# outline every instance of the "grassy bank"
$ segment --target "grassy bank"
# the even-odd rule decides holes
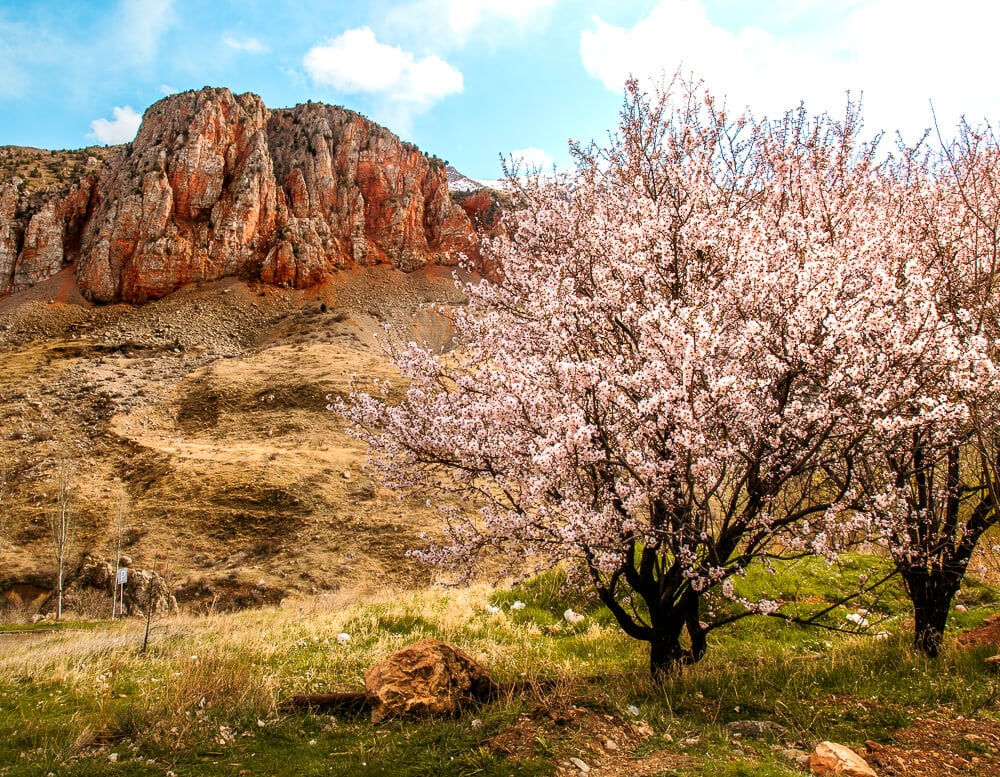
[[[961,649],[950,641],[944,656],[935,662],[916,656],[909,647],[904,597],[891,587],[872,604],[873,624],[865,635],[803,628],[775,619],[745,619],[715,638],[705,659],[659,685],[649,681],[644,646],[626,638],[602,609],[577,594],[566,594],[556,576],[547,576],[513,592],[481,587],[458,591],[432,590],[360,602],[347,596],[310,599],[273,610],[155,620],[147,653],[140,652],[144,624],[137,622],[67,624],[58,630],[0,634],[0,775],[468,775],[555,774],[572,756],[596,766],[595,773],[686,775],[793,774],[802,772],[780,749],[792,745],[808,748],[825,738],[861,747],[866,740],[891,744],[897,731],[925,718],[973,718],[990,722],[998,715],[996,677],[982,662],[995,648]],[[370,725],[365,718],[282,711],[282,702],[296,694],[360,690],[365,668],[399,648],[422,637],[435,637],[461,647],[481,661],[501,684],[517,683],[520,690],[455,719]],[[817,605],[821,569],[806,567],[758,583],[805,606]],[[971,584],[963,594],[968,611],[957,614],[952,628],[975,625],[997,608],[992,589]],[[784,731],[759,739],[735,738],[725,724],[746,719],[772,721]],[[588,616],[572,627],[561,616],[569,605]],[[831,613],[830,625],[843,622],[847,608]],[[340,632],[352,635],[345,645],[336,640]],[[516,598],[527,606],[510,610]]]

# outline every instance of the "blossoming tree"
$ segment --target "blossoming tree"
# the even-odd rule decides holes
[[[885,246],[899,213],[871,146],[858,142],[858,110],[850,105],[842,122],[794,111],[775,123],[730,116],[697,85],[678,81],[650,96],[629,83],[618,133],[605,148],[573,146],[578,169],[566,180],[531,179],[520,185],[509,238],[493,243],[496,278],[468,286],[468,305],[454,312],[457,348],[442,355],[411,344],[394,353],[408,383],[401,403],[389,402],[389,389],[357,395],[344,408],[373,447],[376,464],[389,485],[424,488],[447,510],[449,542],[424,554],[443,563],[473,562],[492,555],[520,566],[574,562],[626,633],[649,644],[653,675],[702,657],[710,631],[747,614],[778,612],[779,603],[743,596],[740,577],[750,564],[819,550],[833,553],[835,534],[850,529],[855,454],[877,418],[886,427],[898,407],[939,405],[924,383],[934,371],[917,368],[950,346],[951,331],[936,317],[932,284],[920,264],[903,261]]]
[[[996,367],[1000,342],[1000,145],[990,128],[976,130],[964,123],[957,140],[934,149],[924,143],[904,149],[888,171],[903,203],[894,228],[893,250],[920,264],[924,273],[933,280],[933,295],[938,315],[952,331],[951,347],[929,366],[933,372],[925,377],[937,394],[936,405],[921,404],[916,397],[898,415],[887,418],[868,439],[854,482],[860,508],[873,517],[875,532],[885,541],[913,604],[915,648],[933,657],[939,651],[951,605],[982,536],[1000,519],[997,489],[1000,464],[1000,376]]]

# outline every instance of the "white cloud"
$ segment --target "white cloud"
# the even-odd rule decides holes
[[[228,34],[223,36],[223,43],[228,47],[235,50],[255,54],[267,53],[270,49],[256,37],[238,38]]]
[[[581,32],[581,53],[585,69],[611,90],[620,92],[628,75],[657,78],[662,75],[671,76],[678,68],[704,78],[712,92],[727,94],[740,105],[749,103],[757,110],[772,112],[794,106],[801,98],[826,91],[830,85],[824,82],[829,70],[822,51],[811,41],[780,39],[760,27],[748,26],[734,32],[715,25],[710,21],[700,0],[662,0],[647,16],[630,29],[610,25],[595,16],[594,29]]]
[[[731,107],[751,106],[756,113],[777,114],[804,99],[810,111],[842,112],[848,89],[855,97],[863,93],[866,124],[873,129],[902,129],[910,138],[931,122],[930,99],[949,128],[963,111],[980,120],[1000,104],[1000,71],[993,40],[1000,21],[1000,5],[967,0],[952,0],[945,10],[930,15],[915,12],[910,0],[845,0],[832,6],[800,0],[791,14],[767,3],[750,23],[731,29],[711,19],[702,0],[661,0],[648,15],[629,29],[612,25],[595,16],[592,28],[581,32],[581,58],[587,71],[613,91],[620,91],[629,74],[645,77],[671,76],[678,68],[704,78],[711,92],[728,96]]]
[[[61,71],[65,66],[68,49],[67,44],[45,24],[28,24],[8,18],[4,9],[0,8],[0,98],[22,98],[51,85],[51,79],[44,87],[38,83],[52,70]],[[44,74],[42,79],[37,78],[38,74]]]
[[[103,118],[94,119],[91,123],[92,131],[89,135],[101,143],[111,145],[129,142],[134,139],[142,120],[142,116],[129,106],[120,107],[116,106],[113,109],[114,120],[110,120]]]
[[[169,85],[164,83],[160,85],[159,90],[163,95],[168,96],[178,93],[180,90],[175,87]]]
[[[112,28],[116,55],[121,59],[134,64],[148,64],[154,61],[159,51],[159,46],[162,36],[171,26],[174,20],[173,7],[173,0],[120,0],[116,21]]]
[[[307,82],[305,75],[297,69],[292,67],[287,67],[282,65],[278,65],[277,68],[291,83],[297,86],[305,86]]]
[[[343,93],[364,93],[388,98],[392,102],[406,105],[418,111],[451,94],[460,93],[463,88],[463,74],[437,56],[428,56],[418,59],[411,53],[397,47],[378,42],[370,27],[347,30],[342,34],[310,49],[303,59],[303,65],[315,83],[331,87]]]
[[[551,155],[542,149],[535,147],[528,147],[511,152],[511,159],[520,172],[531,172],[537,170],[544,172],[550,172],[554,165],[554,161]]]
[[[439,4],[444,4],[449,30],[463,42],[473,30],[489,23],[503,22],[526,25],[541,12],[553,6],[557,0],[442,0],[435,0]]]
[[[465,46],[473,35],[486,38],[493,44],[500,44],[510,40],[513,34],[533,29],[560,0],[413,0],[398,7],[388,14],[385,21],[388,28],[409,39],[426,43],[430,42],[439,49]]]

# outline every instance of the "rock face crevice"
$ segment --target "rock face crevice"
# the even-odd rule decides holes
[[[74,263],[81,292],[94,302],[139,302],[161,297],[187,284],[232,276],[303,288],[323,282],[332,272],[352,266],[387,263],[409,272],[430,263],[456,264],[463,254],[474,262],[478,259],[476,230],[466,212],[450,199],[444,163],[419,151],[384,128],[347,109],[315,103],[270,111],[254,93],[235,95],[225,88],[209,88],[170,96],[147,109],[135,141],[112,151],[99,173],[80,180],[70,189],[25,195],[14,181],[0,183],[0,295],[18,292]]]

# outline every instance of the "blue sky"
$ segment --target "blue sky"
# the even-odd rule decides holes
[[[775,114],[804,100],[811,111],[842,111],[847,90],[864,95],[864,115],[869,129],[900,130],[910,139],[932,123],[931,100],[942,127],[949,133],[962,113],[975,122],[1000,119],[999,4],[985,0],[950,0],[946,3],[911,0],[388,0],[279,3],[271,0],[0,0],[0,143],[65,148],[131,139],[144,109],[170,92],[209,85],[259,93],[270,108],[312,100],[341,104],[365,114],[476,178],[499,177],[499,156],[518,152],[531,161],[567,166],[567,139],[603,138],[616,121],[624,80],[629,74],[652,77],[681,67],[704,78],[709,88],[735,108],[749,105],[758,113]]]

